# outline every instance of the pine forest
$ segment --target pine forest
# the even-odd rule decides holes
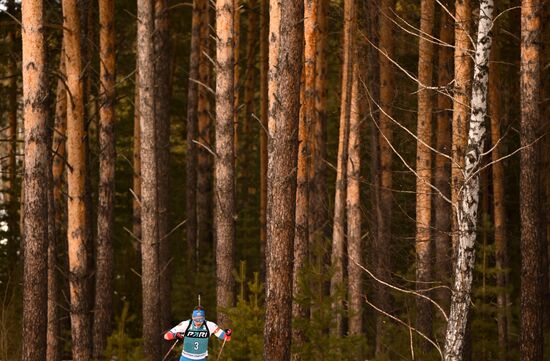
[[[0,0],[0,361],[185,361],[189,360],[278,361],[550,361],[550,1],[537,0]]]

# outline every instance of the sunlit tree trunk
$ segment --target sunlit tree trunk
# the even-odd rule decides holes
[[[465,150],[467,143],[467,131],[469,111],[468,107],[470,96],[470,84],[472,77],[472,72],[470,31],[471,25],[471,5],[470,0],[456,0],[455,5],[455,18],[454,79],[452,134],[451,189],[451,198],[453,206],[461,202],[460,195],[460,190],[464,181],[464,168]],[[452,225],[452,259],[456,260],[457,244],[459,236],[456,209],[457,208],[453,208]]]
[[[433,235],[435,246],[435,257],[434,272],[435,280],[444,284],[449,284],[450,278],[451,220],[452,209],[450,204],[443,197],[450,198],[451,161],[442,155],[451,156],[451,143],[452,99],[446,94],[438,93],[437,98],[436,150],[441,154],[435,154],[434,185],[442,195],[434,194],[434,230]],[[453,78],[453,50],[441,45],[438,49],[438,86],[449,86]],[[454,30],[452,20],[448,13],[442,10],[440,14],[440,23],[439,36],[442,42],[452,45]],[[450,294],[446,288],[438,288],[435,293],[437,301],[444,309],[448,309]]]
[[[346,215],[346,200],[347,164],[351,99],[353,56],[353,37],[355,22],[355,4],[353,0],[346,0],[344,4],[344,20],[343,53],[341,91],[340,115],[336,183],[332,239],[332,255],[331,262],[334,272],[331,278],[331,295],[335,298],[332,306],[335,320],[334,327],[331,327],[331,333],[336,336],[343,335],[343,297],[341,293],[344,282],[345,227]]]
[[[160,295],[161,329],[169,328],[172,322],[171,313],[171,274],[170,269],[171,247],[168,235],[169,229],[169,207],[170,187],[169,181],[170,171],[170,122],[171,76],[170,35],[168,0],[155,0],[155,79],[155,110],[156,128],[157,160],[158,213],[159,250],[160,284]]]
[[[47,303],[48,227],[48,198],[43,186],[48,184],[49,163],[47,133],[48,105],[46,101],[48,91],[46,65],[46,45],[44,29],[44,5],[42,1],[31,1],[23,0],[22,5],[22,63],[24,142],[24,186],[25,208],[23,254],[23,292],[22,333],[24,338],[21,361],[42,361],[46,358]]]
[[[266,282],[266,315],[264,331],[264,361],[290,360],[292,291],[292,256],[295,230],[296,178],[300,89],[300,77],[302,69],[303,29],[303,3],[299,0],[289,1],[283,4],[275,0],[270,2],[269,51],[269,81],[268,85],[269,103],[269,122],[267,185],[268,189],[267,207]]]
[[[521,256],[521,290],[520,353],[522,361],[541,360],[543,356],[543,298],[544,294],[543,275],[543,246],[539,226],[539,206],[540,208],[538,177],[538,145],[534,144],[537,139],[540,122],[540,91],[541,83],[540,50],[541,14],[542,3],[538,0],[523,0],[521,4],[521,48],[520,83],[521,105],[520,142],[522,149],[520,157],[521,161],[520,174]]]
[[[101,358],[107,346],[107,338],[111,333],[114,256],[113,244],[114,208],[115,184],[115,165],[116,159],[114,125],[115,113],[115,32],[114,15],[115,5],[114,0],[99,0],[100,39],[100,93],[99,162],[99,189],[96,256],[94,324],[93,329],[93,357],[97,359]]]
[[[304,5],[304,47],[303,84],[301,88],[302,103],[300,113],[298,136],[297,182],[296,195],[296,214],[294,246],[293,291],[292,316],[293,320],[304,320],[308,317],[309,309],[303,300],[305,268],[309,262],[309,235],[310,231],[309,222],[309,171],[311,155],[311,130],[316,118],[315,103],[315,69],[317,14],[317,0],[305,0]],[[293,327],[292,342],[295,349],[299,350],[306,341],[306,333],[298,327]],[[292,360],[302,360],[298,352],[292,355]]]
[[[433,43],[427,38],[433,34],[434,12],[434,0],[421,0],[420,29],[424,35],[420,37],[419,42],[418,79],[419,80],[418,93],[417,142],[416,153],[416,241],[415,245],[416,253],[416,288],[419,292],[430,287],[428,282],[432,281],[432,270],[431,215],[431,198],[432,190],[430,186],[432,174],[432,152],[430,148],[432,135],[432,92],[424,87],[432,86],[433,64],[433,54],[434,50]],[[428,300],[421,298],[416,298],[416,328],[426,336],[431,337],[432,329],[432,307]],[[428,351],[431,345],[425,341],[420,343],[422,351]]]
[[[501,147],[496,146],[491,153],[492,165],[493,201],[494,223],[494,233],[496,272],[497,292],[497,318],[499,353],[499,361],[506,361],[507,357],[508,341],[507,317],[508,299],[508,271],[507,230],[506,224],[507,220],[504,202],[505,198],[504,175],[505,177],[503,162],[498,160],[502,157]],[[491,132],[492,148],[501,140],[501,103],[499,97],[503,95],[499,88],[500,80],[500,76],[499,67],[497,63],[498,43],[493,45],[492,60],[489,65],[489,110],[491,125]]]
[[[78,4],[78,0],[63,0],[65,62],[67,77],[67,143],[66,141],[68,167],[67,172],[68,198],[68,223],[67,234],[69,246],[69,271],[71,272],[70,285],[71,313],[71,330],[73,345],[72,353],[74,359],[86,361],[91,360],[91,321],[89,315],[87,284],[89,264],[87,249],[88,228],[87,217],[88,213],[86,198],[86,149],[85,145],[86,133],[84,127],[84,110],[83,87],[81,79],[82,69],[80,19]]]
[[[392,198],[392,161],[393,155],[390,145],[393,139],[393,134],[390,117],[393,113],[392,106],[394,99],[394,91],[393,68],[388,58],[393,58],[394,50],[392,30],[393,26],[391,22],[395,6],[395,0],[381,0],[380,5],[382,14],[379,18],[379,48],[380,84],[380,103],[381,111],[379,121],[379,164],[380,168],[379,183],[380,194],[377,206],[377,229],[378,233],[375,242],[373,251],[376,255],[375,260],[375,270],[378,277],[385,281],[389,281],[391,270],[389,250],[391,242]],[[376,340],[375,355],[381,355],[384,351],[383,340],[385,336],[386,329],[384,317],[378,314],[376,324]],[[388,292],[383,285],[377,284],[375,297],[378,307],[384,310],[388,309],[390,301]]]
[[[143,321],[144,353],[148,359],[152,361],[160,359],[160,302],[159,257],[158,202],[158,191],[157,174],[155,103],[154,88],[155,84],[154,73],[154,5],[152,0],[138,0],[138,26],[137,30],[138,44],[139,91],[140,97],[139,101],[141,138],[140,152],[142,176],[141,183],[141,191],[142,240],[141,244],[142,268]]]
[[[268,159],[267,154],[267,139],[268,117],[268,55],[269,13],[269,4],[268,0],[260,0],[260,54],[259,58],[260,70],[260,119],[261,123],[260,132],[260,223],[260,246],[261,262],[260,269],[263,281],[265,280],[266,270],[266,255],[265,251],[267,239],[267,163]]]
[[[477,34],[474,74],[472,84],[473,91],[470,106],[471,111],[470,116],[467,151],[465,158],[465,181],[459,204],[453,204],[457,209],[459,232],[459,237],[457,245],[457,257],[454,272],[454,281],[452,289],[451,305],[449,314],[445,339],[444,356],[445,361],[459,361],[463,359],[468,316],[471,300],[473,270],[475,263],[475,247],[479,197],[479,173],[481,162],[481,155],[484,150],[484,140],[486,128],[485,121],[487,114],[488,63],[491,46],[490,30],[493,23],[493,0],[482,0],[480,4],[480,15]]]
[[[65,238],[63,235],[64,224],[63,219],[64,205],[65,201],[62,191],[62,179],[65,166],[65,140],[66,126],[67,96],[65,86],[63,80],[59,79],[57,83],[56,94],[54,126],[52,132],[52,183],[51,181],[52,192],[53,212],[49,210],[48,219],[50,222],[50,216],[54,216],[53,236],[55,240],[50,240],[50,244],[48,252],[48,316],[47,349],[46,359],[49,361],[57,361],[61,360],[59,296],[60,284],[58,274],[58,269],[59,265],[57,256],[60,245],[64,243]],[[59,70],[61,76],[65,76],[65,70],[63,48],[62,49]]]
[[[234,305],[234,279],[232,273],[234,264],[235,228],[235,217],[236,213],[235,204],[234,121],[234,38],[233,5],[235,0],[216,0],[216,34],[218,39],[216,45],[216,59],[217,63],[216,80],[216,147],[215,170],[215,223],[216,245],[216,269],[217,281],[216,288],[218,315],[218,321],[223,324],[229,321],[228,315],[220,310]]]
[[[359,99],[359,67],[356,59],[353,65],[351,97],[350,102],[350,127],[348,148],[346,205],[347,215],[347,253],[349,258],[348,265],[348,297],[349,303],[348,308],[350,313],[349,318],[349,335],[359,335],[363,332],[362,328],[363,283],[362,277],[365,272],[356,264],[363,265],[362,258],[364,250],[362,245],[360,195],[361,145],[361,129]]]

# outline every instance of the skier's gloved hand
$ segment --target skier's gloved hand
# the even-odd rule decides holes
[[[224,330],[225,334],[224,339],[224,341],[230,341],[231,339],[232,329],[228,329]]]
[[[183,340],[184,338],[184,333],[179,332],[178,331],[175,335],[176,338],[180,340]]]

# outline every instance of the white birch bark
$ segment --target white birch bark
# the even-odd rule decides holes
[[[460,203],[456,205],[457,209],[459,236],[458,253],[454,273],[454,281],[449,319],[446,332],[444,354],[445,361],[461,361],[462,357],[468,313],[471,301],[471,291],[475,254],[476,228],[479,199],[479,167],[483,150],[486,129],[485,120],[487,113],[488,63],[492,39],[490,33],[493,22],[493,0],[480,0],[480,16],[478,28],[472,88],[471,111],[468,138],[468,143],[465,156],[465,180]]]

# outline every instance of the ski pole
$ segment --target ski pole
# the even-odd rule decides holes
[[[218,355],[217,360],[218,361],[219,361],[224,347],[226,342],[226,341],[225,337],[223,342],[222,345],[222,346]]]
[[[166,354],[163,358],[162,361],[165,361],[172,351],[176,345],[178,343],[179,339],[176,339],[176,340]]]

